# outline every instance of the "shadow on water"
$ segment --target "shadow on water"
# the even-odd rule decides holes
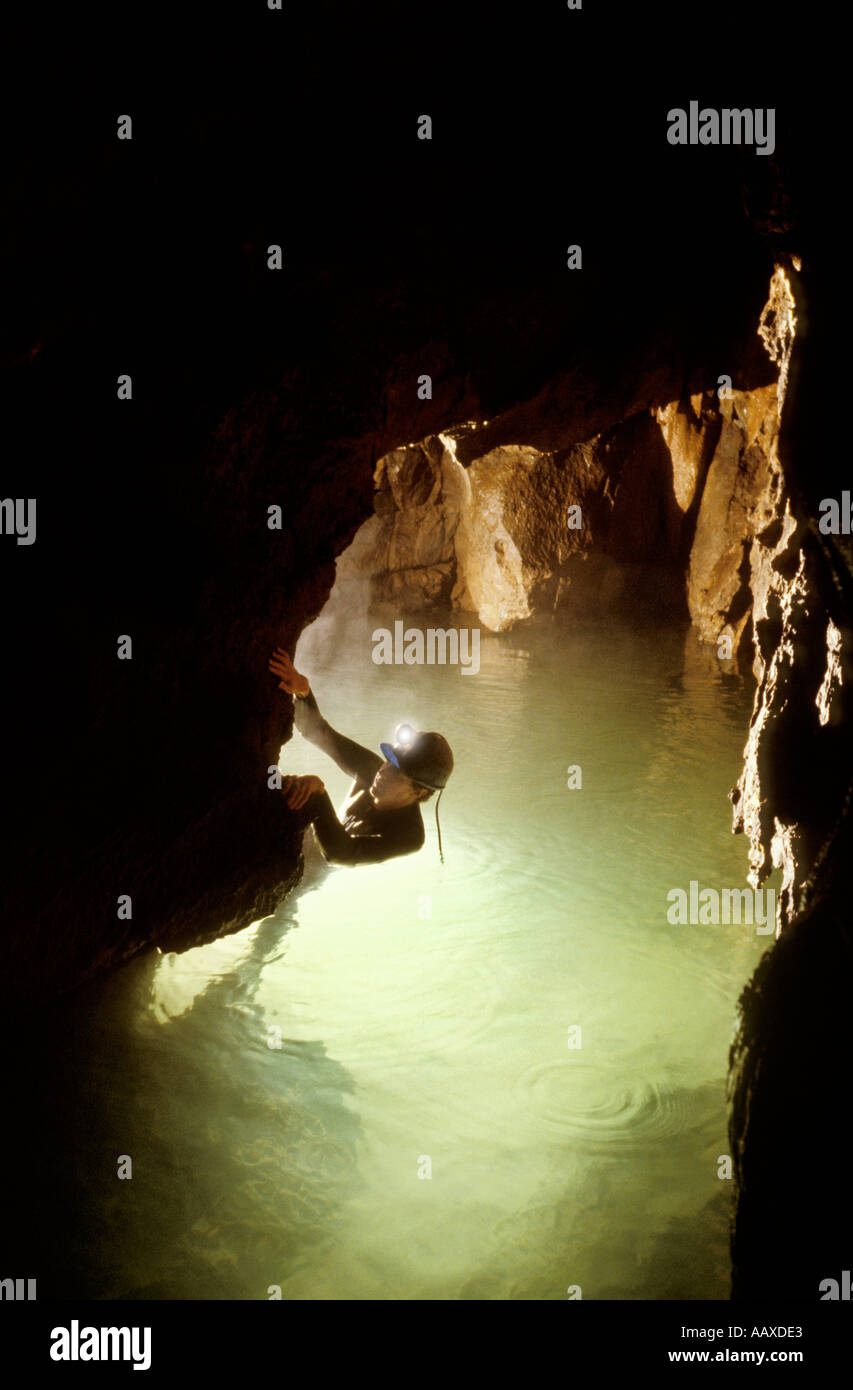
[[[336,1211],[343,1194],[357,1190],[355,1147],[360,1125],[343,1099],[354,1087],[345,1069],[328,1057],[322,1042],[294,1042],[277,1034],[254,999],[263,973],[281,961],[292,925],[293,900],[240,938],[251,947],[231,966],[208,978],[179,1013],[169,1016],[174,991],[162,991],[158,977],[180,960],[152,953],[60,1002],[33,1023],[29,1037],[6,1038],[7,1058],[16,1057],[7,1102],[2,1170],[7,1209],[3,1246],[4,1266],[38,1279],[39,1298],[268,1298],[268,1286],[282,1283],[307,1255],[334,1237]],[[117,1177],[123,1154],[133,1160],[131,1180]],[[182,964],[210,948],[185,953]]]
[[[620,1120],[602,1131],[591,1150],[596,1164],[556,1195],[550,1184],[494,1229],[494,1246],[482,1268],[460,1287],[459,1299],[557,1301],[566,1299],[715,1300],[728,1297],[729,1279],[728,1236],[731,1211],[731,1184],[718,1176],[718,1157],[727,1140],[708,1119],[707,1087],[673,1089],[663,1109],[683,1117],[678,1127],[664,1117],[659,1125]],[[672,1212],[671,1192],[684,1185],[684,1173],[695,1173],[691,1191],[684,1193],[682,1211]],[[631,1145],[630,1183],[619,1156]],[[697,1257],[697,1227],[704,1233],[701,1258]]]

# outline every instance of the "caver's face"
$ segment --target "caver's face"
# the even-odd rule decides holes
[[[369,793],[377,809],[385,810],[398,809],[410,804],[419,799],[418,789],[402,771],[386,760],[378,770],[370,787]]]

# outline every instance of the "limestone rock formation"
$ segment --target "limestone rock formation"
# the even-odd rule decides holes
[[[701,637],[709,643],[727,635],[733,657],[751,634],[749,547],[773,516],[782,478],[773,453],[779,425],[779,377],[787,368],[766,323],[791,326],[784,277],[777,273],[755,332],[767,348],[762,373],[754,341],[733,355],[736,385],[722,392],[706,389],[637,410],[645,389],[667,392],[665,373],[655,372],[626,405],[624,393],[597,402],[593,435],[578,372],[549,384],[537,402],[545,420],[518,406],[491,421],[470,421],[391,452],[377,464],[375,510],[382,523],[371,530],[370,547],[360,546],[360,564],[372,573],[374,597],[406,611],[449,606],[474,615],[489,630],[500,632],[544,609],[588,614],[636,602],[643,589],[654,594],[655,606],[686,607]],[[522,419],[531,435],[511,443]],[[554,420],[564,392],[564,413]]]
[[[826,405],[828,384],[819,328],[795,267],[787,271],[793,300],[782,292],[766,322],[767,338],[781,361],[779,404],[784,406],[769,456],[780,481],[767,494],[773,512],[750,545],[749,566],[757,690],[741,776],[733,791],[734,829],[749,835],[751,882],[758,887],[775,867],[783,873],[775,941],[742,994],[730,1057],[730,1147],[735,1160],[736,1206],[733,1234],[733,1296],[748,1299],[819,1299],[822,1280],[839,1278],[849,1262],[853,1215],[846,1159],[850,1136],[844,1099],[847,1087],[845,1034],[853,989],[853,945],[849,901],[853,748],[850,695],[853,678],[853,586],[849,541],[822,534],[816,524],[821,496],[840,492],[846,469],[834,461]],[[810,311],[809,333],[792,338],[793,320],[804,304]]]
[[[745,533],[752,536],[748,554],[749,589],[755,636],[754,668],[758,689],[746,747],[743,772],[732,794],[735,831],[749,835],[751,880],[757,888],[774,866],[783,870],[778,927],[786,927],[802,904],[802,890],[825,843],[841,813],[849,781],[848,694],[853,669],[849,621],[817,537],[816,526],[791,497],[780,452],[781,422],[796,324],[795,306],[787,277],[777,271],[771,305],[772,339],[767,328],[769,350],[781,366],[776,398],[761,418],[753,417],[751,431],[762,441],[761,454],[767,460],[766,483],[760,508]]]

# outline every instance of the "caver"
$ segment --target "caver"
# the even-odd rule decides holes
[[[397,727],[394,744],[379,744],[385,759],[334,730],[322,716],[306,677],[295,670],[287,653],[279,648],[269,662],[269,669],[279,677],[280,688],[295,697],[294,724],[304,737],[328,754],[354,780],[339,821],[321,779],[313,775],[282,778],[282,790],[292,810],[308,809],[308,818],[324,856],[329,862],[350,865],[379,862],[420,850],[426,839],[419,805],[438,791],[439,798],[453,770],[453,754],[444,736],[434,732],[419,732],[404,724]],[[436,813],[440,856],[443,862],[437,800]]]

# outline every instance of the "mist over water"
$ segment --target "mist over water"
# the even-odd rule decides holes
[[[307,630],[294,654],[331,726],[374,749],[404,720],[447,736],[457,764],[440,806],[445,865],[439,864],[433,800],[423,807],[427,842],[420,854],[357,869],[327,867],[306,833],[304,884],[275,914],[236,936],[174,956],[148,956],[63,1004],[45,1027],[43,1088],[28,1100],[38,1132],[31,1171],[46,1190],[39,1295],[263,1299],[278,1284],[285,1299],[562,1299],[571,1284],[586,1298],[727,1298],[729,1183],[718,1178],[718,1156],[728,1153],[724,1076],[737,996],[769,942],[749,926],[670,926],[665,895],[673,887],[745,887],[746,843],[731,835],[727,793],[737,777],[751,699],[682,628],[566,627],[545,619],[497,637],[482,631],[478,675],[447,666],[376,666],[370,634],[387,619],[365,617],[352,589]],[[296,733],[282,756],[285,771],[318,773],[339,806],[350,780]],[[115,1179],[117,1155],[133,1156],[133,1181]],[[581,765],[582,790],[567,789],[568,766]],[[579,1025],[583,1046],[569,1048],[569,1029]],[[445,626],[420,615],[409,625]]]

